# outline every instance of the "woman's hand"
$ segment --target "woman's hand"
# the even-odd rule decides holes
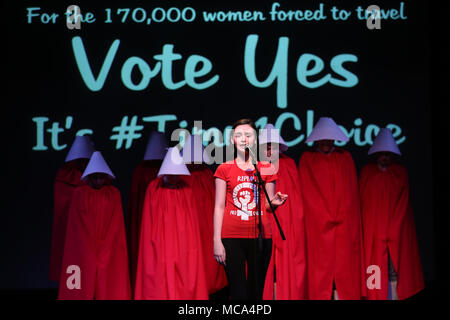
[[[225,249],[221,240],[216,240],[218,241],[214,241],[214,257],[217,262],[221,264],[226,265],[226,254]]]
[[[274,206],[279,206],[285,203],[288,197],[288,195],[286,194],[282,194],[281,192],[277,192],[273,198],[272,197],[271,204]]]

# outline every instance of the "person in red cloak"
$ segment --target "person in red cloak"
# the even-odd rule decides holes
[[[164,133],[154,131],[150,135],[145,154],[143,160],[138,164],[133,173],[128,201],[128,209],[126,217],[127,238],[130,269],[130,276],[132,284],[132,293],[134,290],[134,286],[136,269],[140,235],[140,226],[145,195],[146,190],[149,183],[156,178],[165,154],[167,150],[167,145]]]
[[[139,300],[208,300],[208,286],[205,272],[199,223],[194,202],[195,198],[190,180],[183,177],[190,175],[177,148],[169,148],[159,171],[157,178],[150,182],[146,192],[141,223],[140,241],[136,277],[134,299]]]
[[[88,136],[76,136],[74,141],[66,157],[64,165],[57,172],[54,184],[54,206],[52,232],[50,255],[49,278],[52,281],[59,281],[61,273],[61,265],[63,252],[68,212],[72,195],[76,187],[85,183],[80,179],[94,150],[93,144]]]
[[[213,254],[213,243],[211,240],[213,237],[213,219],[215,191],[214,177],[213,173],[206,163],[211,162],[203,147],[202,139],[200,135],[190,135],[186,140],[182,150],[183,159],[190,173],[189,180],[193,190],[194,198],[194,202],[198,216],[198,221],[200,228],[200,232],[204,261],[209,294],[212,294],[226,287],[228,283],[223,266],[215,261]]]
[[[294,160],[284,153],[288,148],[284,141],[272,124],[267,124],[260,134],[259,139],[261,159],[266,161],[270,161],[276,168],[278,177],[275,188],[275,192],[282,190],[286,192],[289,196],[289,201],[284,205],[280,207],[276,210],[276,214],[282,229],[287,239],[283,241],[274,220],[272,224],[272,232],[273,252],[267,275],[263,299],[291,300],[302,300],[306,299],[306,246],[303,205],[298,177],[298,170]]]
[[[368,280],[368,300],[405,299],[423,290],[424,284],[422,268],[419,253],[413,213],[409,197],[409,184],[407,170],[394,159],[394,154],[401,155],[400,151],[389,129],[381,128],[368,154],[376,155],[376,161],[368,163],[362,168],[360,176],[360,186],[363,230],[365,250],[365,266],[370,276]]]
[[[309,298],[313,300],[346,299],[356,300],[365,295],[365,274],[363,266],[363,250],[358,182],[354,163],[350,153],[343,149],[334,146],[334,140],[349,141],[347,137],[331,118],[321,117],[306,142],[316,142],[316,149],[312,151],[305,151],[300,158],[299,165],[300,190],[303,198],[308,262],[307,271]]]
[[[59,300],[107,300],[118,299],[123,300],[131,298],[131,289],[129,275],[126,239],[121,199],[118,189],[111,185],[111,180],[114,176],[99,151],[95,151],[92,156],[81,179],[87,179],[87,184],[77,187],[74,191],[69,211],[58,296]]]

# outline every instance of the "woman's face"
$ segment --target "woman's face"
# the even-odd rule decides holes
[[[243,124],[245,125],[240,125],[235,128],[232,137],[232,142],[236,147],[238,151],[239,152],[244,153],[245,151],[245,147],[247,146],[251,147],[255,144],[256,140],[256,133],[254,129],[249,125],[247,124]]]

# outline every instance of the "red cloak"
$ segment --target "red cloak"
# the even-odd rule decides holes
[[[86,183],[80,179],[90,159],[75,159],[64,164],[57,172],[54,184],[54,208],[51,245],[50,254],[49,279],[52,281],[59,281],[61,273],[61,267],[65,236],[68,212],[72,195],[76,187]]]
[[[164,187],[162,178],[156,178],[149,184],[146,193],[142,215],[139,251],[135,287],[135,300],[181,300],[208,299],[208,287],[205,273],[201,240],[197,213],[195,212],[194,196],[188,179],[182,179],[176,188]]]
[[[263,298],[266,299],[273,299],[274,267],[275,264],[276,282],[276,300],[301,300],[306,299],[306,245],[303,206],[298,177],[298,171],[294,160],[285,154],[280,154],[279,160],[275,192],[279,191],[288,195],[288,199],[285,204],[277,208],[275,212],[287,240],[282,240],[278,227],[274,219],[272,225],[272,258],[267,272]]]
[[[146,189],[150,181],[156,178],[163,160],[143,160],[138,164],[133,173],[131,185],[128,202],[128,210],[126,218],[127,238],[129,259],[130,271],[130,275],[132,284],[132,288],[134,288],[135,277],[140,235],[140,227],[142,214],[142,210],[144,202]]]
[[[337,147],[333,153],[327,155],[317,152],[305,151],[300,159],[299,164],[300,189],[303,199],[307,248],[308,266],[307,265],[309,299],[316,300],[330,300],[334,280],[339,299],[360,299],[366,292],[363,262],[363,251],[358,181],[353,160],[348,152]]]
[[[409,199],[409,184],[407,170],[399,164],[391,164],[385,171],[381,171],[375,163],[370,163],[363,167],[360,176],[361,205],[365,251],[365,268],[375,264],[380,267],[381,289],[368,289],[368,299],[380,300],[388,298],[388,250],[398,276],[397,291],[399,299],[405,299],[421,291],[424,287],[422,268],[420,260],[413,214]]]
[[[83,185],[75,189],[70,207],[67,226],[58,299],[71,299],[75,300],[88,299],[95,299],[99,300],[108,299],[130,299],[131,297],[126,240],[121,199],[118,189],[111,185],[104,186],[97,190],[87,185]],[[70,266],[77,266],[79,271],[78,275],[81,285],[79,289],[70,286],[76,283],[76,272],[67,272]]]
[[[189,178],[194,192],[194,203],[197,209],[199,227],[205,265],[205,269],[208,286],[208,292],[211,294],[223,288],[228,284],[225,272],[224,267],[214,259],[213,236],[213,222],[215,198],[215,181],[214,175],[207,165],[203,164],[187,165],[191,175]]]

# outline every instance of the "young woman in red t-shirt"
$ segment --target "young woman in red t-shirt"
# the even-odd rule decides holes
[[[223,163],[218,167],[215,173],[215,186],[216,190],[214,216],[214,254],[216,261],[224,265],[229,285],[230,299],[262,299],[266,273],[270,261],[272,248],[270,220],[269,221],[270,208],[269,204],[265,199],[264,193],[261,191],[261,215],[263,243],[262,250],[258,246],[257,241],[259,234],[258,194],[253,160],[245,146],[253,147],[257,145],[257,136],[255,124],[249,119],[241,119],[234,123],[231,141],[237,154],[234,160]],[[275,195],[275,181],[277,177],[275,170],[271,165],[258,162],[257,166],[265,183],[266,190],[274,208],[284,203],[288,196],[279,192]]]

